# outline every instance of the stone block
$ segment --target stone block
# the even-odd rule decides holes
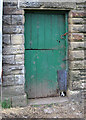
[[[68,36],[69,41],[73,42],[74,41],[78,41],[76,42],[80,41],[78,42],[83,41],[84,41],[84,34],[82,33],[69,33]]]
[[[86,60],[86,50],[84,50],[84,56]]]
[[[8,55],[13,54],[11,55],[18,54],[23,54],[24,52],[24,45],[11,45],[9,46],[4,46],[3,49],[3,55]]]
[[[86,25],[69,25],[69,32],[71,33],[75,32],[76,33],[80,33],[78,32],[82,33],[86,32],[86,28],[85,30],[86,26]]]
[[[84,44],[84,42],[70,42],[69,45],[69,50],[84,50],[86,47]]]
[[[76,7],[76,3],[74,2],[67,2],[69,1],[65,2],[53,1],[52,2],[48,0],[45,1],[47,2],[40,1],[38,0],[38,2],[34,1],[35,2],[24,0],[25,1],[21,0],[19,6],[22,8],[42,8],[40,9],[45,8],[52,8],[56,9],[54,8],[61,9],[75,9]]]
[[[15,85],[24,85],[25,81],[25,79],[24,75],[15,75]]]
[[[84,106],[84,118],[86,118],[86,106]],[[86,102],[85,101],[85,103],[86,103]]]
[[[81,92],[77,90],[73,90],[75,91],[68,89],[67,94],[70,101],[73,100],[78,102],[82,101],[81,98]]]
[[[3,14],[6,15],[20,15],[24,14],[24,10],[20,9],[19,9],[15,6],[5,6],[3,9]]]
[[[12,108],[13,107],[23,107],[27,105],[27,98],[26,94],[22,94],[24,95],[12,96],[7,97],[9,96],[3,97],[2,98],[3,103],[5,101],[7,101],[8,104],[8,100]]]
[[[15,64],[14,55],[4,55],[2,56],[3,60],[3,64]]]
[[[72,86],[72,90],[80,90],[85,88],[86,84],[81,81],[73,81]]]
[[[86,18],[69,18],[68,21],[69,24],[85,24],[86,22]]]
[[[18,64],[24,64],[24,54],[18,54],[20,55],[15,55],[15,63]]]
[[[19,26],[11,25],[9,26],[3,26],[3,33],[6,34],[15,34],[24,33],[24,26],[20,25]]]
[[[24,85],[19,85],[21,86],[12,86],[2,87],[2,93],[3,97],[9,97],[20,96],[25,94],[24,89]]]
[[[12,24],[11,19],[11,15],[4,15],[3,18],[3,24],[6,25],[11,25]]]
[[[84,69],[85,70],[80,70],[80,72],[81,76],[85,76],[86,78],[86,70]]]
[[[82,82],[84,82],[86,77],[86,72],[83,72],[79,70],[73,70],[75,71],[71,70],[69,72],[69,80],[72,81],[78,81],[82,80]]]
[[[3,34],[2,40],[3,44],[9,45],[10,43],[10,35],[8,34]]]
[[[84,69],[86,69],[86,60],[84,60]]]
[[[70,81],[79,81],[81,76],[80,74],[80,70],[76,70],[76,71],[71,70],[70,72],[69,70],[69,77]]]
[[[69,60],[83,60],[84,58],[84,50],[80,50],[78,51],[70,51],[69,54]]]
[[[20,25],[24,24],[24,16],[22,15],[12,15],[12,24],[15,25]]]
[[[3,6],[12,7],[16,6],[16,8],[18,4],[17,0],[12,0],[14,1],[8,2],[9,1],[3,2]]]
[[[71,10],[69,13],[69,17],[74,18],[72,17],[76,18],[74,17],[78,18],[77,17],[81,18],[86,17],[86,12],[83,10]]]
[[[11,37],[11,44],[15,44],[14,45],[16,44],[21,45],[19,44],[24,44],[24,35],[22,34],[12,34]]]
[[[84,10],[86,8],[86,4],[84,3],[78,3],[80,4],[76,4],[76,9],[79,10]]]
[[[7,76],[3,76],[3,80],[2,85],[5,86],[13,86],[15,83],[15,76],[13,75],[9,75]]]
[[[3,80],[2,85],[7,87],[8,86],[22,85],[24,85],[25,82],[24,75],[20,75],[22,74],[18,75],[11,75],[3,76]]]
[[[86,102],[86,90],[83,90],[81,91],[82,95],[82,99],[85,99],[85,104]],[[85,105],[86,107],[86,104]]]
[[[12,107],[17,107],[18,106],[22,107],[27,105],[27,98],[26,94],[22,95],[12,97]]]
[[[79,60],[81,61],[70,61],[69,64],[69,69],[73,69],[77,70],[80,69],[84,69],[85,65],[84,67],[84,60]]]
[[[24,74],[24,65],[14,65],[16,66],[12,65],[8,65],[4,64],[3,67],[3,73],[4,77],[6,75],[15,75]]]

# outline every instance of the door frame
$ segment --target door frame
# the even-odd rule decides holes
[[[65,24],[66,34],[67,32],[66,37],[66,70],[68,73],[68,13],[66,11],[65,16]]]

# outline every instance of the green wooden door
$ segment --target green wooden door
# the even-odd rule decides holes
[[[57,90],[58,92],[58,85],[57,78],[58,78],[57,74],[57,70],[67,69],[66,68],[66,61],[63,59],[66,59],[66,40],[65,36],[64,39],[61,39],[61,35],[62,35],[66,32],[65,17],[65,13],[59,13],[56,11],[52,12],[46,11],[31,11],[29,12],[25,12],[25,88],[27,95],[28,93],[28,98],[46,97],[49,96],[56,96],[58,95]]]

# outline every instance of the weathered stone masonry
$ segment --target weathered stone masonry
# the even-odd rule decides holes
[[[4,3],[3,18],[3,90],[3,99],[9,98],[12,103],[12,106],[20,105],[18,106],[24,105],[25,107],[26,103],[26,95],[24,91],[24,84],[25,80],[24,75],[24,10],[20,9],[18,9],[17,4],[17,2],[13,3]]]
[[[20,2],[20,8],[18,8],[17,2],[8,3],[4,3],[3,28],[3,98],[10,98],[11,102],[12,102],[12,106],[21,105],[25,105],[26,103],[26,96],[24,90],[24,84],[25,80],[24,73],[24,9],[37,9],[64,10],[69,10],[68,21],[68,45],[69,43],[68,50],[68,59],[69,57],[68,64],[69,62],[68,68],[69,66],[68,75],[68,89],[67,93],[70,98],[75,98],[79,97],[85,93],[86,91],[85,87],[86,85],[86,63],[85,65],[86,61],[86,47],[85,43],[86,39],[86,14],[85,9],[86,5],[85,1],[82,1],[82,2],[75,3],[77,2],[71,3],[57,3],[40,3]],[[84,93],[82,92],[84,89]],[[85,97],[85,96],[86,95],[82,96]]]
[[[86,72],[85,67],[86,69],[85,60],[86,62],[85,57],[85,48],[86,50],[85,42],[86,28],[85,30],[86,24],[86,12],[85,12],[83,7],[81,8],[78,7],[82,4],[77,4],[77,9],[75,10],[71,10],[69,14],[69,20],[68,18],[69,26],[69,89],[73,91],[74,91],[74,95],[76,90],[78,94],[79,93],[83,93],[81,92],[85,89],[86,83],[85,84],[86,77]],[[81,5],[84,6],[84,4]]]

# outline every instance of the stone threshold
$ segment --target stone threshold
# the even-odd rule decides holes
[[[28,105],[38,105],[51,104],[56,103],[60,104],[61,103],[68,102],[69,101],[68,97],[62,97],[58,96],[60,97],[52,97],[44,98],[40,98],[36,99],[38,98],[34,99],[28,99]]]

